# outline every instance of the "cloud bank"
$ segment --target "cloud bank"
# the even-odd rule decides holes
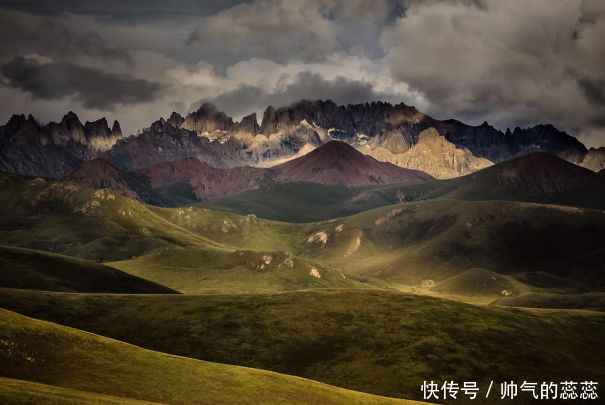
[[[605,2],[599,0],[422,0],[290,0],[257,0],[201,3],[193,1],[117,3],[91,2],[76,5],[66,1],[50,3],[34,0],[26,2],[6,2],[0,13],[0,120],[6,120],[14,112],[30,112],[42,120],[59,119],[66,106],[91,120],[101,115],[119,119],[126,132],[132,132],[174,109],[192,109],[208,99],[237,118],[252,112],[260,112],[268,105],[280,106],[302,99],[331,99],[341,104],[380,100],[412,104],[437,118],[457,118],[475,125],[486,120],[501,129],[550,122],[576,136],[590,146],[605,146]]]

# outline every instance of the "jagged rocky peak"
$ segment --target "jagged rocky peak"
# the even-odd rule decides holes
[[[114,134],[119,134],[121,137],[122,135],[122,133],[120,125],[118,121],[116,120],[114,120],[114,122],[112,126],[111,133]]]
[[[243,132],[255,135],[255,134],[259,133],[260,128],[258,124],[256,113],[251,114],[246,116],[242,118],[240,122],[236,124],[236,131]]]
[[[166,122],[163,117],[160,117],[160,118],[152,123],[149,128],[144,128],[141,133],[157,133],[166,132],[166,126],[167,128]]]
[[[137,135],[145,135],[147,140],[142,142],[141,146],[146,148],[145,143],[150,139],[154,139],[154,142],[166,142],[167,137],[174,139],[182,139],[183,137],[189,139],[197,139],[198,137],[196,132],[177,126],[173,125],[172,114],[171,117],[167,120],[162,117],[155,121],[148,127],[138,131]],[[158,162],[151,162],[150,164],[154,164]],[[169,150],[167,146],[164,150]]]
[[[408,106],[403,103],[401,103],[394,106],[390,106],[386,109],[385,114],[385,121],[390,124],[396,126],[406,123],[410,123],[415,124],[419,123],[425,119],[426,115],[417,110],[414,106]]]
[[[180,127],[183,123],[185,119],[178,113],[174,112],[172,112],[172,113],[168,119],[167,122],[171,125],[176,127]]]
[[[380,125],[384,124],[386,109],[392,106],[388,103],[384,102],[373,102],[369,103],[368,102],[361,104],[351,104],[347,105],[346,109],[353,121],[356,128],[359,128],[361,132],[366,133],[372,132],[372,128],[375,128]]]
[[[535,126],[523,129],[515,128],[513,134],[516,138],[516,140],[521,147],[526,149],[526,153],[537,151],[547,152],[558,156],[573,163],[578,163],[582,161],[588,151],[584,145],[576,138],[572,136],[550,124],[540,124]]]
[[[76,125],[81,126],[82,124],[78,116],[72,111],[70,111],[66,114],[65,114],[61,122],[62,123],[69,126],[74,126]]]
[[[291,129],[297,126],[304,120],[308,123],[326,129],[338,129],[337,138],[344,139],[354,134],[354,127],[350,116],[345,107],[336,105],[333,101],[329,100],[324,101],[320,100],[311,101],[307,100],[302,100],[287,106],[276,109],[270,106],[265,110],[260,130],[263,134],[267,135]]]
[[[105,117],[102,118],[95,121],[86,121],[84,125],[86,133],[90,136],[107,136],[110,132],[107,121]]]
[[[38,130],[38,125],[37,123],[31,114],[26,118],[24,114],[14,114],[9,120],[5,126],[6,132],[10,135],[15,134],[20,131],[26,128],[31,130],[32,129]]]
[[[78,127],[83,126],[79,118],[73,111],[69,111],[63,118],[61,122],[70,127]]]
[[[208,134],[218,131],[229,131],[235,126],[232,118],[228,116],[223,112],[218,110],[214,104],[208,103],[204,103],[199,109],[187,115],[186,117],[180,126],[183,128],[194,131],[200,135]]]
[[[85,129],[75,112],[69,111],[63,118],[59,124],[53,121],[46,126],[46,131],[47,136],[42,136],[40,141],[44,144],[51,143],[54,145],[65,145],[72,141],[81,144],[86,144],[86,136]]]
[[[271,105],[269,105],[265,110],[263,114],[263,118],[261,124],[261,131],[266,134],[267,133],[272,129],[275,129],[275,121],[276,109]],[[271,127],[271,129],[268,128]],[[275,132],[277,131],[272,131]]]
[[[105,117],[92,122],[87,121],[84,125],[84,128],[86,135],[87,142],[90,148],[96,151],[106,151],[112,148],[118,140],[122,138],[121,130],[118,122],[115,120],[111,130],[109,127],[106,118]]]

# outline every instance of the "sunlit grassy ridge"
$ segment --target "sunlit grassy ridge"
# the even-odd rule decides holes
[[[172,209],[163,209],[142,204],[107,190],[94,191],[74,184],[48,182],[41,179],[19,179],[4,188],[0,194],[0,201],[6,209],[0,215],[0,243],[38,249],[49,250],[90,259],[104,258],[104,262],[117,261],[114,265],[131,273],[185,292],[260,292],[320,287],[349,287],[361,284],[344,276],[342,271],[331,266],[296,255],[297,226],[191,207]]]
[[[0,196],[0,203],[5,208],[0,215],[0,238],[6,244],[36,249],[49,250],[85,258],[110,260],[138,255],[164,246],[202,246],[213,249],[230,250],[228,247],[199,235],[188,232],[156,215],[145,205],[121,196],[110,190],[92,190],[74,184],[47,182],[41,179],[21,180],[4,187]]]
[[[307,244],[302,254],[335,263],[354,274],[386,280],[395,285],[421,286],[426,281],[434,281],[437,286],[448,278],[474,268],[480,268],[507,275],[518,276],[523,283],[539,287],[583,291],[598,291],[605,286],[603,268],[605,261],[605,211],[519,202],[489,201],[432,200],[380,208],[335,221],[310,224],[304,229],[307,234],[324,232],[327,242]],[[480,288],[472,294],[482,293]]]
[[[133,403],[97,394],[156,402],[176,404],[257,404],[261,403],[290,404],[372,404],[407,403],[407,401],[384,398],[338,388],[312,381],[265,371],[213,363],[173,356],[147,350],[89,333],[30,318],[5,310],[0,310],[0,375],[14,380],[0,379],[0,393],[8,396],[8,402],[18,403],[20,398],[28,398],[25,394],[10,388],[17,384],[30,391],[35,400],[56,396],[65,396],[88,402],[109,403]],[[36,382],[59,387],[31,387],[27,381]],[[23,381],[15,383],[14,379]]]
[[[605,376],[605,315],[597,312],[529,311],[492,306],[476,306],[437,298],[379,290],[314,290],[274,294],[195,296],[180,295],[148,296],[49,293],[0,289],[0,306],[31,316],[83,329],[155,350],[217,362],[255,367],[296,375],[364,392],[422,400],[419,388],[424,379],[478,381],[486,388],[490,380],[505,381],[524,379],[540,381],[585,380],[601,381]]]
[[[499,297],[504,289],[518,293],[530,290],[562,292],[597,291],[605,286],[602,269],[605,258],[605,213],[600,210],[508,201],[432,200],[393,205],[368,211],[346,218],[296,225],[191,208],[195,215],[185,218],[173,210],[155,209],[157,213],[193,232],[210,236],[216,240],[246,249],[275,248],[340,269],[341,273],[356,281],[363,280],[378,286],[377,280],[387,281],[392,287],[434,285],[433,291]],[[484,269],[483,275],[494,272],[502,275],[497,283],[481,282],[476,268]],[[459,278],[454,289],[451,278],[448,286],[438,283],[466,272],[466,276]],[[233,225],[226,232],[225,223]]]
[[[88,404],[88,403],[100,405],[134,405],[151,404],[152,402],[146,401],[142,401],[73,389],[28,381],[0,377],[0,397],[4,405],[42,404],[49,405],[71,405]]]

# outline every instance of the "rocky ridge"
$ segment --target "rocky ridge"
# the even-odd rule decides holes
[[[487,124],[471,126],[455,120],[437,121],[411,106],[378,102],[340,106],[329,100],[303,101],[279,108],[270,106],[265,110],[260,125],[254,113],[237,122],[208,102],[184,117],[174,111],[167,119],[160,118],[135,136],[123,138],[118,121],[110,129],[105,118],[82,124],[74,113],[68,113],[61,122],[40,126],[33,117],[13,116],[6,125],[0,127],[0,170],[12,173],[53,178],[64,174],[86,161],[102,157],[121,170],[130,171],[157,164],[192,157],[215,168],[229,168],[241,166],[269,167],[298,157],[332,140],[343,141],[367,154],[403,167],[422,170],[438,178],[449,178],[471,173],[489,165],[534,152],[546,152],[597,171],[605,167],[603,148],[587,150],[577,139],[549,125],[540,125],[529,128],[500,131]]]

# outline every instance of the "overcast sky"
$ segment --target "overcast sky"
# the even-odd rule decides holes
[[[59,120],[71,109],[84,121],[105,117],[118,120],[127,135],[176,110],[184,115],[209,100],[237,119],[254,111],[261,114],[267,105],[282,106],[301,99],[331,99],[340,104],[379,100],[403,102],[440,119],[455,118],[474,125],[487,121],[501,129],[551,122],[591,146],[605,146],[605,0],[266,0],[86,1],[0,0],[0,121],[6,122],[13,113],[31,113],[40,121]]]

